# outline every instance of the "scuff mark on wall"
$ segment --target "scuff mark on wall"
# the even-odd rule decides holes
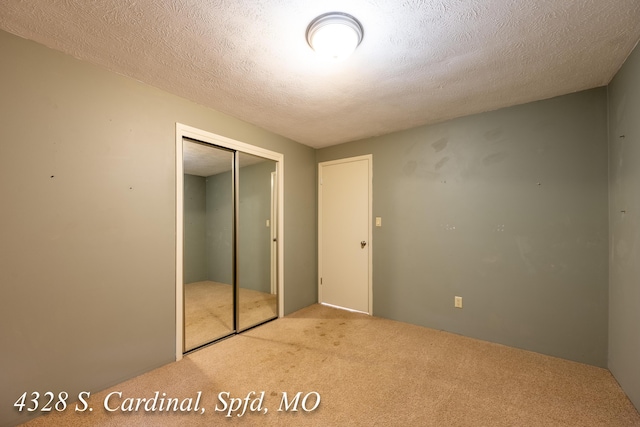
[[[505,152],[497,152],[499,153],[494,153],[489,155],[485,157],[482,161],[485,166],[491,166],[491,165],[499,163],[505,160],[508,156],[509,155]]]
[[[447,146],[449,139],[448,137],[445,137],[441,138],[437,141],[431,144],[435,151],[438,152],[444,150]]]
[[[403,168],[403,171],[406,176],[412,176],[414,173],[417,167],[417,162],[412,160],[408,162],[407,162]]]
[[[498,139],[502,136],[504,132],[502,128],[498,127],[490,130],[484,133],[484,138],[489,141],[494,141]]]
[[[529,274],[536,274],[537,270],[534,265],[531,261],[530,258],[532,251],[532,247],[530,243],[530,238],[523,236],[515,236],[515,240],[518,248],[519,254],[521,259],[525,265]]]
[[[440,170],[446,163],[450,160],[448,156],[446,156],[436,163],[435,168],[436,171]]]

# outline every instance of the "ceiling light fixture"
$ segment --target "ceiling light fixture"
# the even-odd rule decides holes
[[[307,28],[306,35],[307,41],[311,48],[319,54],[323,56],[336,60],[341,60],[346,58],[355,50],[362,40],[364,34],[362,26],[356,18],[348,14],[340,12],[330,12],[319,16],[314,19]]]

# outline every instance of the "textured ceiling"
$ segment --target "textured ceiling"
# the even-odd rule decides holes
[[[203,0],[1,0],[0,5],[0,28],[190,99],[312,147],[321,147],[591,88],[608,84],[640,38],[640,0],[627,0]],[[364,25],[364,40],[352,57],[341,63],[322,62],[306,44],[305,31],[309,22],[318,15],[333,10],[351,13]]]

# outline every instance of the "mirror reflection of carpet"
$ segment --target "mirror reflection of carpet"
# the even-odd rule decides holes
[[[233,318],[232,293],[233,289],[231,285],[210,281],[202,281],[184,284],[185,298],[185,348],[193,348],[211,341],[212,337],[218,338],[229,334],[233,329]],[[275,294],[264,293],[248,289],[240,288],[239,297],[240,321],[240,329],[246,328],[270,318],[277,316],[277,303]]]

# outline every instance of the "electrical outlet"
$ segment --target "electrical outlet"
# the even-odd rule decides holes
[[[457,308],[462,308],[462,297],[458,296],[455,296],[454,299],[454,307]]]

